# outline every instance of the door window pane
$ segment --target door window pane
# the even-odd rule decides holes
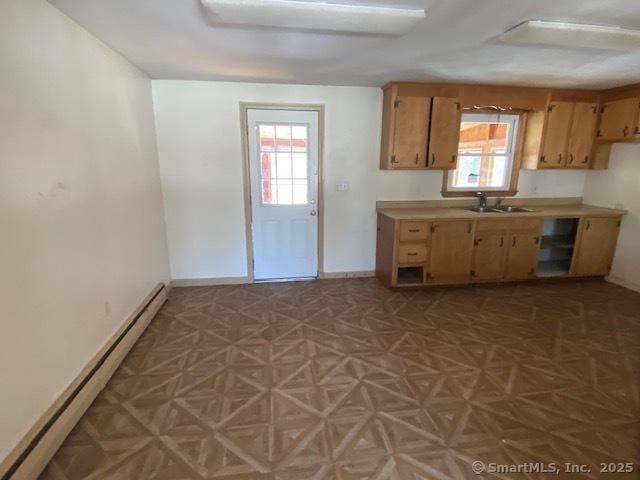
[[[303,205],[308,203],[308,127],[304,125],[291,125],[273,124],[273,125],[259,125],[260,143],[260,156],[262,164],[261,173],[262,203],[266,205]]]

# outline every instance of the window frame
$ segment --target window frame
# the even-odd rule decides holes
[[[506,176],[508,180],[507,188],[498,187],[488,188],[479,187],[457,188],[452,187],[450,183],[453,179],[453,170],[448,170],[444,171],[443,176],[442,189],[441,193],[443,197],[463,197],[476,196],[477,192],[481,191],[492,197],[501,196],[515,196],[518,192],[517,187],[521,162],[524,133],[526,125],[526,113],[510,110],[504,113],[493,110],[476,110],[463,112],[460,122],[467,121],[486,121],[484,122],[496,121],[500,118],[513,117],[509,123],[515,126],[515,132],[504,154],[491,154],[487,156],[509,156],[512,158],[510,170]],[[471,154],[464,155],[458,154],[458,162],[462,156],[471,156]]]

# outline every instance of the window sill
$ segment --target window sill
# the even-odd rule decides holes
[[[487,197],[512,197],[518,194],[518,190],[498,191],[484,191],[481,189],[473,191],[441,191],[442,197],[477,197],[477,192],[481,191],[487,195]]]

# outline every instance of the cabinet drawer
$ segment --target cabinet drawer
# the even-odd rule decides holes
[[[400,225],[400,231],[399,235],[400,241],[404,241],[425,240],[428,238],[429,230],[429,224],[425,222],[418,221],[414,222],[403,221]]]
[[[398,263],[404,264],[407,263],[416,263],[425,262],[427,259],[427,244],[403,244],[398,247]]]

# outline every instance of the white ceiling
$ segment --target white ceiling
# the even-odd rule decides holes
[[[392,80],[441,81],[570,87],[611,87],[640,81],[640,51],[630,53],[598,50],[502,45],[494,38],[516,24],[529,19],[608,25],[640,29],[640,2],[636,0],[432,0],[340,0],[340,3],[360,3],[390,6],[425,7],[428,17],[402,38],[376,37],[214,25],[196,0],[48,0],[54,5],[149,74],[152,78],[171,79],[246,81],[314,84],[378,86]]]

